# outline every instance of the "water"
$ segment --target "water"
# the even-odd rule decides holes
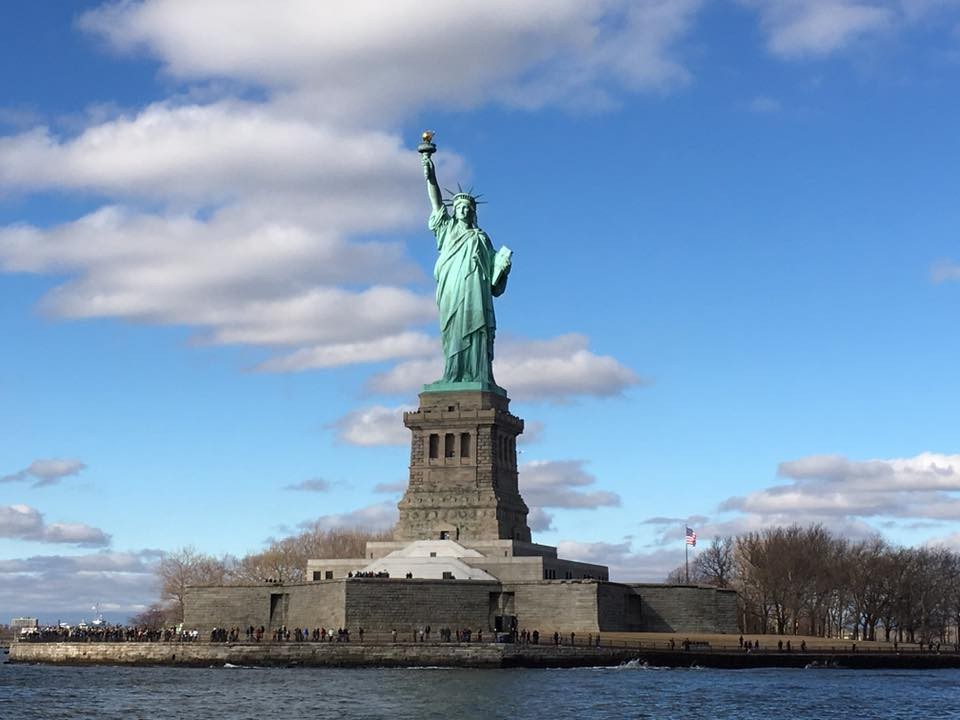
[[[640,667],[551,670],[382,669],[145,668],[29,666],[1,664],[0,669],[0,719],[9,720],[59,719],[137,720],[144,717],[177,720],[294,720],[310,718],[494,719],[581,720],[596,718],[663,718],[668,720],[751,718],[803,720],[897,718],[960,718],[960,670],[908,671],[877,671],[773,669],[755,670],[665,669]]]

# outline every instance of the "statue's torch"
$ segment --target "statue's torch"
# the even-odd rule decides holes
[[[424,155],[428,158],[437,150],[436,145],[432,142],[435,132],[430,130],[426,130],[421,134],[422,141],[418,147],[418,152]]]

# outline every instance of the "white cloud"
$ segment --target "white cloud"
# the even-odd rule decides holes
[[[436,355],[438,344],[435,339],[423,333],[413,332],[405,332],[366,341],[325,345],[303,348],[285,356],[277,357],[260,364],[257,369],[266,372],[285,372],[334,367],[351,364],[383,361],[412,356]],[[369,318],[370,323],[374,324],[393,313],[384,312],[380,318],[374,317]],[[393,307],[394,312],[400,308]]]
[[[523,433],[517,439],[518,445],[524,447],[528,445],[536,443],[542,440],[545,430],[545,425],[542,421],[534,420],[525,420]],[[517,452],[524,452],[522,449]]]
[[[315,519],[301,523],[301,527],[317,527],[323,529],[333,529],[337,528],[348,529],[381,530],[392,528],[397,522],[399,515],[395,502],[387,501],[366,506],[349,512],[323,515]]]
[[[554,516],[544,510],[540,507],[531,507],[527,517],[527,522],[531,531],[536,532],[544,532],[554,530],[553,523]]]
[[[368,391],[394,395],[408,395],[415,392],[419,392],[424,384],[438,379],[443,373],[443,362],[438,356],[430,359],[411,360],[399,363],[388,371],[374,375],[368,382]]]
[[[807,481],[824,485],[834,484],[841,485],[842,489],[851,488],[874,492],[889,490],[960,490],[960,456],[926,452],[913,457],[882,460],[852,461],[840,455],[818,455],[782,463],[778,466],[778,475],[800,481]]]
[[[518,470],[521,494],[527,502],[534,506],[573,509],[594,509],[599,507],[620,505],[620,497],[615,493],[602,490],[582,490],[595,486],[596,478],[584,470],[582,460],[565,460],[563,461],[532,461],[521,465]]]
[[[538,107],[551,102],[605,102],[613,91],[657,89],[685,81],[687,73],[672,51],[689,28],[701,2],[697,0],[643,0],[584,3],[573,0],[490,0],[484,3],[436,5],[427,9],[412,0],[398,0],[388,3],[366,0],[345,4],[319,4],[306,0],[267,5],[253,0],[212,0],[202,3],[151,0],[139,4],[114,3],[83,15],[80,25],[101,35],[122,51],[145,49],[163,61],[169,74],[186,79],[228,78],[268,88],[292,106],[325,117],[350,118],[356,123],[403,114],[426,103],[441,103],[454,108],[466,108],[496,98],[509,104]]]
[[[338,283],[356,283],[376,276],[380,282],[402,281],[419,275],[396,244],[377,242],[357,244],[278,218],[255,217],[257,212],[224,210],[205,222],[192,217],[144,215],[107,207],[78,220],[46,230],[21,226],[0,229],[0,269],[19,272],[81,273],[46,295],[40,306],[51,315],[70,318],[119,317],[147,322],[187,325],[204,329],[203,342],[307,347],[264,363],[261,369],[279,371],[331,366],[425,353],[432,341],[420,333],[402,330],[435,319],[434,301],[403,288],[378,285],[355,291],[333,286]]]
[[[395,494],[402,493],[406,490],[408,482],[404,479],[403,481],[378,483],[374,488],[374,493],[389,494]]]
[[[689,526],[695,527],[701,525],[709,520],[708,516],[698,515],[691,515],[684,518],[674,517],[659,516],[648,518],[642,521],[641,524],[646,524],[660,526],[684,527]]]
[[[391,445],[408,445],[411,439],[410,432],[403,424],[403,411],[411,409],[406,407],[388,407],[377,405],[352,411],[335,422],[337,436],[341,440],[350,444],[364,446]]]
[[[391,128],[406,111],[432,101],[449,108],[498,101],[535,106],[550,102],[601,104],[609,93],[665,87],[686,77],[672,50],[692,22],[699,0],[644,0],[594,5],[566,0],[432,7],[425,23],[421,6],[411,2],[353,4],[348,7],[294,1],[268,7],[256,2],[185,3],[159,0],[138,3],[114,3],[85,14],[80,24],[123,50],[153,52],[175,78],[219,84],[221,97],[205,102],[193,91],[129,112],[92,112],[75,134],[64,136],[42,126],[0,138],[0,188],[15,192],[61,191],[109,198],[110,205],[50,229],[24,224],[0,228],[0,271],[42,273],[66,278],[40,302],[46,313],[63,318],[107,317],[199,328],[201,341],[291,348],[259,364],[260,371],[287,372],[397,359],[415,362],[432,353],[436,342],[418,327],[436,320],[431,298],[402,287],[423,277],[399,243],[350,240],[395,231],[423,220],[422,178],[415,155]],[[572,373],[571,393],[614,394],[637,378],[615,361],[578,348],[544,360],[551,364],[540,374],[515,357],[518,396],[559,395]],[[463,175],[462,161],[447,148],[440,159],[444,176]],[[262,101],[236,99],[245,82],[267,89]],[[504,344],[503,372],[511,376],[509,348]]]
[[[792,482],[771,487],[740,497],[730,497],[721,504],[720,510],[746,513],[735,523],[751,523],[755,526],[823,521],[833,529],[843,528],[844,535],[859,535],[873,531],[863,518],[892,518],[926,520],[960,520],[960,456],[926,452],[910,458],[853,461],[839,455],[811,456],[780,464],[778,473]]]
[[[931,280],[935,283],[940,283],[960,280],[960,263],[947,260],[942,260],[937,262],[931,267],[930,274]]]
[[[498,383],[507,388],[513,399],[532,401],[545,400],[564,401],[579,395],[608,396],[618,395],[631,386],[645,383],[637,374],[612,357],[598,355],[588,350],[589,338],[579,334],[567,334],[547,340],[528,340],[507,336],[498,341],[494,370]],[[442,361],[436,358],[429,360],[415,360],[400,363],[390,370],[374,376],[369,383],[370,390],[391,394],[406,394],[419,391],[423,384],[437,379],[442,373]]]
[[[495,361],[495,374],[508,386],[514,398],[528,400],[564,400],[577,395],[609,396],[621,394],[628,387],[644,382],[632,370],[624,366],[611,356],[596,355],[588,349],[589,339],[581,334],[567,334],[543,341],[517,339],[506,337],[497,348],[498,355]]]
[[[46,523],[41,513],[35,508],[21,504],[0,507],[0,538],[5,538],[46,543],[72,544],[82,547],[102,547],[110,544],[110,536],[99,529],[82,523]]]
[[[274,105],[224,100],[206,105],[179,105],[169,102],[153,103],[135,114],[123,115],[92,125],[73,138],[59,138],[44,126],[0,139],[0,187],[23,191],[57,189],[109,194],[114,197],[174,201],[193,207],[254,197],[279,204],[284,216],[322,218],[327,232],[378,230],[413,220],[410,205],[421,197],[420,168],[397,134],[320,123],[281,111]],[[448,150],[439,160],[449,163],[442,171],[460,173],[460,159]],[[377,212],[369,212],[370,201],[375,197]]]
[[[59,619],[75,622],[83,618],[92,619],[90,608],[99,604],[109,622],[124,622],[132,615],[142,611],[157,599],[159,589],[154,569],[159,553],[152,551],[135,552],[103,552],[73,556],[39,556],[17,559],[0,560],[0,608],[4,617],[21,616],[39,616],[42,622],[53,624]]]
[[[757,9],[760,14],[761,25],[767,34],[768,49],[774,54],[786,58],[794,58],[808,56],[824,56],[842,49],[859,38],[891,28],[898,17],[892,3],[884,3],[873,0],[739,0],[742,4]]]
[[[8,475],[0,477],[0,483],[21,481],[33,479],[33,487],[43,487],[57,484],[65,477],[76,475],[87,467],[83,462],[73,459],[39,459],[34,461],[27,467]]]
[[[561,557],[579,561],[609,566],[611,580],[625,582],[663,582],[666,577],[682,560],[682,553],[678,555],[677,550],[660,549],[649,552],[634,552],[629,541],[621,543],[561,541],[558,545],[558,553]]]
[[[284,487],[284,490],[314,492],[326,492],[330,490],[331,484],[327,481],[321,478],[314,478],[302,481],[298,483],[288,485]]]

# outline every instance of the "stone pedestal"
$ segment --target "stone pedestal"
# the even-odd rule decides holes
[[[509,399],[499,393],[471,390],[421,392],[419,410],[404,414],[404,425],[412,431],[410,470],[408,489],[398,506],[400,517],[393,535],[397,541],[446,539],[462,542],[503,539],[530,542],[531,536],[527,521],[528,508],[518,492],[516,438],[523,430],[523,421],[509,412]]]

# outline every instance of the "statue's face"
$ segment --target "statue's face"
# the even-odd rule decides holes
[[[469,225],[473,224],[475,220],[475,217],[473,209],[469,203],[463,202],[455,204],[454,211],[454,217],[458,220],[462,221]]]

